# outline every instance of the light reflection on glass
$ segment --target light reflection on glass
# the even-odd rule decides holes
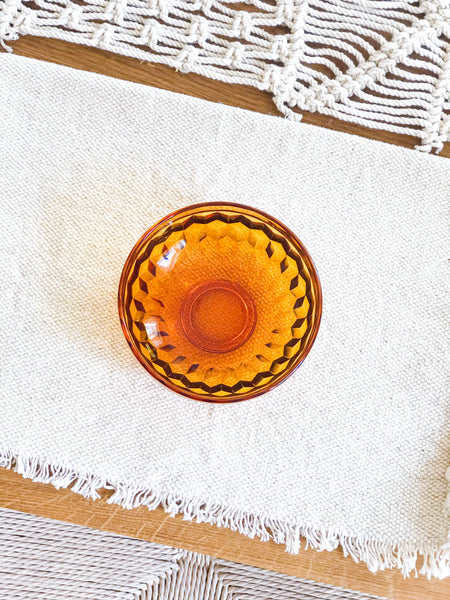
[[[185,248],[186,244],[186,240],[182,239],[168,249],[159,260],[157,263],[158,266],[167,269],[169,269],[173,267],[181,251]]]

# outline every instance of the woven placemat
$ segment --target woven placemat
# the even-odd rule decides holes
[[[383,600],[378,597],[228,561],[196,553],[91,529],[19,512],[0,508],[0,599],[6,600],[245,600]]]

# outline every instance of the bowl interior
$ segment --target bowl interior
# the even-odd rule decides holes
[[[119,311],[123,330],[133,352],[147,370],[160,381],[175,391],[196,399],[219,402],[226,402],[247,399],[268,391],[289,375],[302,362],[312,345],[319,327],[322,306],[320,284],[311,258],[297,237],[282,224],[264,213],[245,206],[224,204],[204,204],[185,208],[170,215],[156,224],[137,242],[124,266],[119,289]]]

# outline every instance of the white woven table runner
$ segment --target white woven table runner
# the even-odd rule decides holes
[[[450,11],[448,0],[261,0],[48,0],[0,0],[0,44],[9,49],[8,42],[26,34],[59,39],[91,46],[152,62],[167,64],[185,72],[191,71],[222,81],[245,84],[271,93],[279,111],[292,119],[301,119],[301,111],[318,112],[370,127],[413,136],[418,140],[418,148],[425,152],[440,151],[450,135]]]
[[[448,398],[448,222],[450,161],[274,117],[268,117],[142,86],[5,54],[0,56],[1,171],[0,302],[0,446],[3,463],[30,477],[96,498],[96,490],[106,485],[116,490],[110,501],[126,507],[161,504],[170,512],[232,528],[248,535],[275,539],[296,553],[303,538],[313,547],[330,550],[338,546],[373,569],[398,566],[406,573],[415,568],[418,552],[426,557],[422,572],[442,576],[450,573],[449,523],[444,511],[447,489],[445,473],[450,457],[450,426]],[[134,359],[122,335],[116,309],[117,286],[123,263],[135,241],[158,218],[188,203],[213,200],[242,202],[261,208],[281,219],[299,235],[316,262],[324,292],[323,321],[316,344],[302,367],[278,389],[257,399],[232,405],[209,405],[178,396],[154,381]]]

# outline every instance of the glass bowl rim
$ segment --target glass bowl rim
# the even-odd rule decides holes
[[[304,361],[314,345],[321,324],[323,305],[322,287],[316,266],[310,254],[300,239],[292,230],[279,220],[260,209],[240,203],[220,201],[215,202],[211,201],[187,205],[175,210],[161,218],[142,234],[132,248],[123,266],[119,282],[118,293],[118,308],[120,324],[127,343],[137,360],[152,377],[174,392],[187,398],[214,404],[225,404],[249,400],[272,391],[281,384],[291,377]],[[130,272],[130,268],[135,261],[136,256],[144,243],[157,229],[186,212],[194,211],[216,207],[220,210],[233,209],[238,213],[249,211],[276,225],[282,237],[293,239],[300,250],[299,254],[302,259],[306,258],[311,267],[311,280],[315,283],[317,292],[315,301],[316,315],[308,341],[298,359],[291,367],[288,372],[273,383],[269,383],[267,389],[263,388],[243,393],[242,395],[225,397],[200,395],[191,390],[186,390],[174,384],[150,366],[139,351],[130,335],[124,312],[126,281]]]

